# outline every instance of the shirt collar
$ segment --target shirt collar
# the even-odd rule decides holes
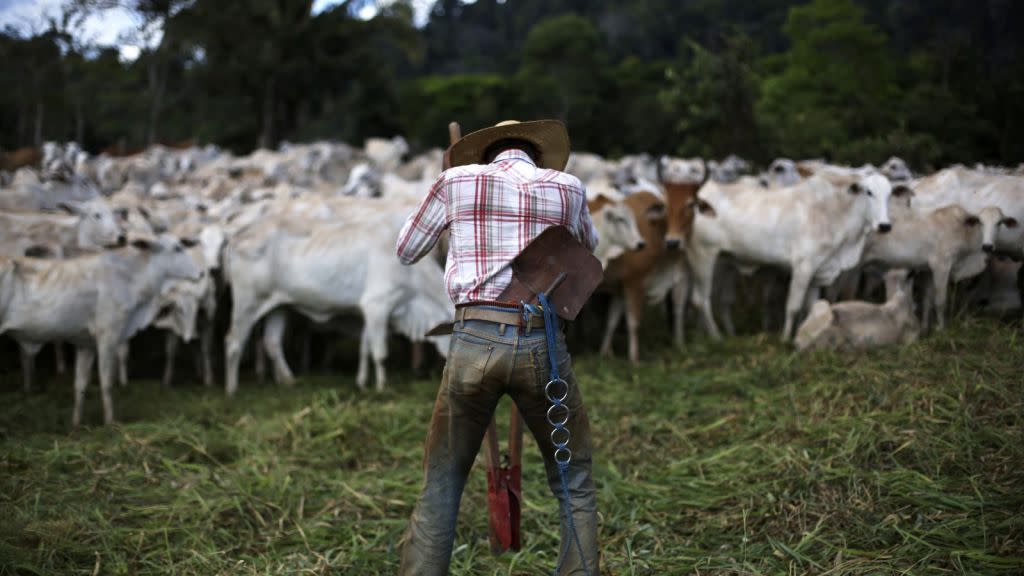
[[[514,148],[503,151],[494,157],[493,163],[515,160],[525,161],[531,165],[536,166],[535,163],[529,155],[523,150]]]

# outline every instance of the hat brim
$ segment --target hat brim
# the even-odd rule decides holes
[[[450,149],[449,156],[452,167],[465,165],[486,163],[485,155],[489,147],[495,143],[505,139],[523,140],[529,142],[535,146],[540,156],[536,164],[542,168],[563,171],[567,164],[570,151],[570,141],[565,125],[557,120],[539,120],[489,127],[473,132],[458,140]]]

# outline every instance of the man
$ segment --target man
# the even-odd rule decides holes
[[[592,252],[598,241],[587,207],[585,190],[578,179],[563,172],[569,156],[569,137],[561,121],[544,120],[531,122],[508,121],[470,134],[453,144],[446,155],[446,168],[417,210],[407,220],[398,238],[397,253],[403,263],[411,264],[430,252],[443,230],[449,229],[450,239],[445,278],[449,294],[457,308],[452,340],[426,441],[424,465],[425,482],[403,543],[400,575],[442,575],[448,572],[462,490],[501,395],[509,393],[542,451],[550,488],[561,501],[562,487],[551,438],[552,426],[545,416],[550,405],[544,390],[550,371],[543,319],[525,312],[519,303],[500,301],[512,278],[511,261],[548,226],[564,226]],[[571,460],[568,473],[570,504],[579,545],[566,546],[571,536],[563,513],[560,574],[598,574],[596,493],[591,474],[591,442],[588,419],[573,373],[563,334],[559,330],[556,349],[560,376],[569,383],[568,399]]]

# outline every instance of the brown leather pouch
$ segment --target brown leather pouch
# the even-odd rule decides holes
[[[498,299],[503,301],[537,303],[537,296],[540,292],[551,291],[547,296],[558,316],[566,320],[574,320],[587,300],[603,279],[603,271],[599,260],[564,227],[556,226],[545,230],[531,242],[512,262],[513,280]],[[560,283],[556,282],[564,272],[564,278]]]
[[[574,320],[587,300],[603,279],[603,271],[599,260],[564,227],[554,226],[545,230],[532,241],[526,247],[512,262],[512,281],[498,299],[503,302],[539,304],[537,296],[540,292],[548,292],[548,298],[558,316],[566,320]],[[438,326],[427,332],[428,337],[452,333],[452,325],[447,323]]]

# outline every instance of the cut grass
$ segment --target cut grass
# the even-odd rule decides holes
[[[666,347],[648,350],[642,367],[584,354],[575,361],[594,430],[604,574],[1024,574],[1024,358],[1016,326],[969,319],[913,346],[864,354],[819,353],[801,358],[769,336],[742,337],[721,344],[699,341],[680,354]],[[117,408],[123,424],[69,433],[70,384],[51,382],[48,393],[25,397],[13,375],[0,392],[0,574],[394,574],[397,568],[397,546],[421,483],[422,445],[437,383],[396,373],[388,393],[357,393],[350,375],[309,378],[293,389],[245,384],[235,401],[191,385],[167,391],[154,382],[138,382],[118,393]],[[451,573],[481,575],[551,573],[558,547],[556,504],[547,489],[536,449],[528,439],[524,465],[524,551],[496,558],[488,553],[484,473],[476,468],[464,497]],[[88,399],[87,423],[101,421],[94,387]]]

